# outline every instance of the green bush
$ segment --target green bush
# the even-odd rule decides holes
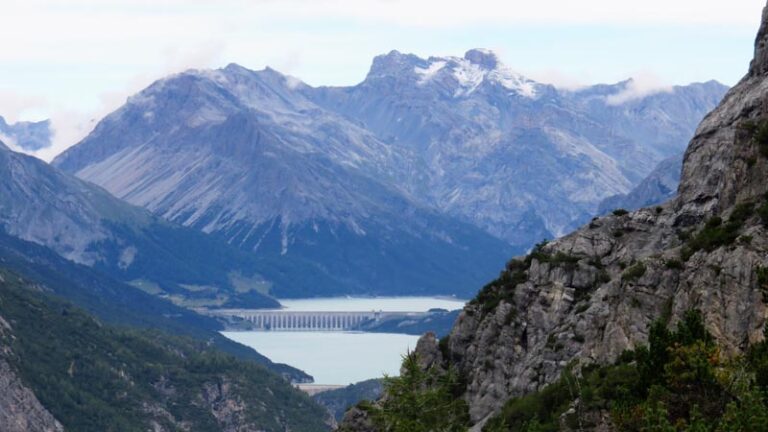
[[[674,259],[670,259],[665,261],[665,267],[669,269],[675,269],[679,270],[683,269],[683,265],[681,261],[679,260]]]
[[[702,314],[693,310],[686,313],[673,332],[660,321],[654,322],[649,332],[649,344],[632,351],[625,351],[614,366],[584,366],[578,378],[566,368],[560,379],[540,391],[523,397],[510,399],[498,415],[489,421],[484,432],[523,430],[534,423],[539,430],[558,431],[562,419],[572,430],[590,430],[596,426],[588,422],[596,417],[585,413],[600,411],[610,412],[613,425],[618,431],[722,432],[747,432],[768,430],[768,405],[765,395],[768,385],[768,343],[761,342],[752,346],[745,358],[723,361],[712,337],[706,330]],[[567,411],[575,406],[575,412]]]
[[[623,272],[622,277],[622,281],[633,281],[638,279],[643,276],[646,272],[647,268],[642,262],[638,262]]]
[[[757,212],[758,216],[759,216],[764,227],[768,227],[768,202],[767,202],[758,207]]]
[[[630,213],[626,210],[622,208],[617,209],[613,210],[613,215],[621,217],[620,216],[628,215],[626,214]]]
[[[726,223],[718,216],[713,217],[708,220],[702,230],[690,238],[681,250],[681,259],[686,262],[696,251],[703,250],[710,252],[720,247],[730,245],[739,237],[739,231],[749,214],[751,214],[751,206],[747,206],[740,208],[737,206],[730,220]]]
[[[367,410],[372,421],[382,432],[465,432],[469,424],[468,405],[458,396],[463,390],[461,381],[455,371],[441,372],[434,368],[425,371],[420,367],[417,354],[410,352],[403,359],[400,377],[384,377],[384,387],[387,397],[381,400],[380,405],[368,405]]]

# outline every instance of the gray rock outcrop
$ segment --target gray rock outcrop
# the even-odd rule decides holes
[[[757,39],[755,58],[746,77],[726,95],[722,103],[702,121],[685,154],[678,196],[662,206],[601,217],[578,230],[536,250],[526,258],[509,262],[506,272],[463,310],[447,341],[447,358],[468,379],[464,397],[469,404],[472,420],[478,425],[497,412],[508,399],[541,389],[558,378],[566,366],[612,362],[625,350],[647,342],[649,324],[659,319],[674,323],[690,308],[702,311],[707,326],[726,354],[742,353],[752,343],[762,340],[767,315],[765,278],[758,276],[768,265],[768,139],[764,134],[768,129],[768,7]]]
[[[10,354],[10,348],[1,341],[10,336],[12,328],[4,318],[0,315],[0,430],[7,432],[63,432],[64,428],[45,407],[44,408],[32,391],[23,383],[15,371],[7,362],[4,357]],[[4,282],[0,276],[0,283]]]

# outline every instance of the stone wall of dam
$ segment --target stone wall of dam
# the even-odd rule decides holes
[[[338,312],[326,311],[295,311],[273,310],[224,309],[199,311],[207,315],[228,320],[243,320],[248,321],[250,329],[266,331],[352,331],[361,329],[362,325],[387,319],[406,318],[417,318],[425,316],[430,312],[399,312],[363,311],[359,312],[347,311]]]

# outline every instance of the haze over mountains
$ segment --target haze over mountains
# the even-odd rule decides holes
[[[6,141],[6,144],[11,144],[21,150],[28,151],[36,151],[51,146],[52,135],[51,122],[47,120],[36,122],[23,122],[9,123],[0,115],[0,140]]]
[[[271,269],[260,269],[259,275],[271,282],[289,273],[313,282],[311,288],[291,280],[271,285],[273,295],[302,296],[360,293],[373,294],[433,293],[470,295],[510,257],[544,238],[553,238],[594,215],[602,199],[629,192],[663,160],[681,153],[700,118],[718,102],[727,88],[715,82],[677,87],[647,95],[639,94],[633,81],[568,91],[532,81],[508,69],[489,50],[470,50],[463,58],[445,57],[424,59],[394,51],[376,58],[366,79],[356,87],[314,88],[274,70],[252,71],[234,64],[218,70],[194,70],[161,79],[128,100],[124,106],[102,120],[88,137],[53,160],[54,166],[107,189],[112,194],[169,220],[209,233],[267,261]]]

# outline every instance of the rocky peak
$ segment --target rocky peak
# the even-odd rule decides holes
[[[768,8],[763,12],[763,20],[756,40],[755,55],[747,75],[732,89],[728,92],[719,106],[704,119],[686,151],[676,207],[689,220],[696,220],[712,214],[719,214],[741,201],[756,199],[766,192],[768,184],[765,174],[768,170],[768,161],[764,156],[768,142],[759,136],[768,126],[768,42]]]
[[[484,49],[471,49],[465,53],[464,58],[474,64],[480,66],[485,69],[490,70],[496,69],[501,63],[496,53],[490,50]]]
[[[236,63],[230,63],[222,69],[224,72],[232,74],[249,74],[253,72],[249,69],[244,67]]]
[[[755,45],[755,52],[754,59],[750,66],[750,76],[756,76],[765,75],[768,71],[768,6],[763,11],[762,22],[757,35]]]
[[[407,76],[413,74],[414,66],[423,66],[427,63],[424,60],[413,54],[405,54],[393,49],[388,54],[376,56],[373,61],[371,68],[366,79],[397,75],[405,75]]]

